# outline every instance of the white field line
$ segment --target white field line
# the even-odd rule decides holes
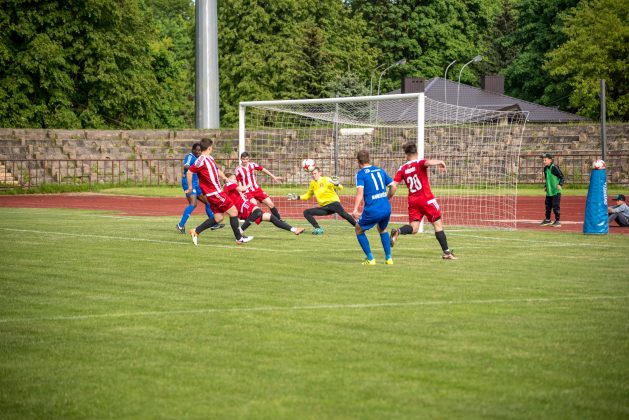
[[[484,300],[473,299],[469,300],[418,301],[406,302],[392,302],[353,304],[330,304],[278,307],[214,308],[195,309],[185,310],[124,312],[99,314],[77,315],[24,318],[0,318],[0,323],[46,321],[68,321],[113,318],[134,317],[145,317],[194,314],[272,312],[284,312],[330,310],[394,308],[432,306],[479,305],[504,305],[539,304],[565,302],[617,300],[629,299],[629,296],[609,296],[572,296],[549,298],[488,299]]]
[[[22,229],[6,228],[0,228],[0,230],[43,235],[53,235],[92,239],[113,240],[120,241],[141,242],[163,244],[167,244],[182,245],[191,247],[195,247],[192,243],[190,237],[185,241],[175,241],[151,239],[145,238],[121,237],[105,235],[81,234],[62,232],[54,232]],[[211,244],[213,243],[205,244],[201,242],[198,246],[203,247],[233,249],[246,249],[260,251],[276,252],[275,248],[263,248],[246,245],[237,245]],[[304,252],[304,251],[311,252],[311,250],[303,250],[294,249],[281,251],[285,253]],[[207,237],[210,238],[209,234]]]
[[[131,237],[123,237],[107,235],[84,234],[74,233],[8,228],[0,227],[0,230],[43,235],[54,235],[80,238],[123,241],[140,242],[162,244],[169,244],[191,246],[191,240],[181,241],[176,241]],[[589,242],[577,243],[553,241],[533,240],[514,238],[491,237],[479,235],[463,234],[456,231],[448,231],[448,236],[454,236],[467,237],[477,239],[497,241],[513,242],[524,245],[533,243],[538,244],[543,244],[555,247],[576,247],[625,248],[617,244],[594,244]],[[204,237],[200,237],[199,247],[204,247],[226,249],[246,249],[258,251],[275,252],[276,249],[269,247],[257,247],[254,245],[231,245],[211,243],[203,243]],[[311,252],[312,248],[308,247],[303,249],[295,248],[281,251],[284,253],[290,253]],[[416,247],[403,245],[404,251],[419,251],[426,250],[427,247]],[[335,249],[334,252],[353,251],[360,248],[351,248]],[[482,248],[482,246],[467,246],[474,249]],[[305,231],[302,235],[309,235]],[[207,236],[208,240],[212,236]]]
[[[556,241],[534,240],[525,239],[517,238],[510,238],[496,237],[477,235],[467,234],[455,232],[447,231],[448,236],[456,236],[487,240],[505,241],[525,243],[534,243],[545,244],[555,246],[575,246],[598,247],[612,247],[617,248],[620,246],[617,244],[595,244],[590,242],[574,243]]]

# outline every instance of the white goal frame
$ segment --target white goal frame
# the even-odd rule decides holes
[[[338,148],[337,139],[343,139],[339,132],[378,130],[385,126],[382,117],[390,103],[407,103],[402,113],[407,120],[394,128],[410,132],[414,130],[408,137],[416,139],[419,158],[426,158],[426,146],[432,146],[427,158],[444,160],[449,167],[454,169],[454,178],[459,179],[459,184],[448,184],[447,177],[437,173],[436,168],[430,168],[431,186],[442,208],[444,223],[466,226],[515,229],[517,217],[516,207],[518,160],[523,132],[528,113],[520,111],[502,111],[466,108],[437,102],[426,98],[424,93],[337,98],[256,101],[240,102],[239,110],[238,157],[243,151],[253,152],[252,160],[266,167],[264,153],[258,151],[261,157],[256,157],[256,151],[250,149],[259,136],[269,135],[268,143],[273,141],[270,130],[292,132],[300,130],[301,126],[282,126],[285,122],[263,128],[259,126],[249,127],[253,122],[253,118],[248,116],[249,109],[263,109],[267,112],[278,112],[329,124],[328,130],[334,131],[335,155]],[[369,108],[369,119],[359,123],[338,117],[339,105],[346,108],[363,106],[363,115],[366,103]],[[280,211],[299,204],[306,207],[315,207],[316,203],[284,203],[284,194],[273,195],[273,185],[263,175],[262,186],[272,197]],[[304,193],[311,178],[305,172],[296,183],[293,169],[290,185],[303,185],[300,190],[296,187],[298,193]],[[407,223],[405,206],[393,210],[392,223]],[[296,162],[308,157],[308,149],[296,144],[291,151]],[[459,156],[439,149],[441,138],[462,151]],[[396,165],[386,169],[392,177],[399,166],[406,161],[398,143]],[[305,107],[332,109],[320,120],[315,111],[304,111]],[[324,175],[338,175],[338,166],[328,165],[323,169]],[[351,211],[353,197],[341,197],[345,209]],[[395,200],[406,202],[405,188],[401,187]],[[461,142],[472,141],[468,151],[466,146],[457,145],[457,141]],[[352,182],[349,176],[344,176],[344,184],[351,187]],[[281,177],[285,175],[282,170],[274,169],[274,174]],[[476,180],[469,180],[471,172],[478,173]],[[466,214],[455,218],[454,211]],[[412,109],[415,113],[412,119],[408,111]],[[374,144],[371,154],[380,146]],[[463,165],[472,165],[474,171]],[[431,103],[427,112],[427,101]],[[484,171],[484,165],[490,169]],[[388,116],[393,115],[389,109]],[[355,150],[352,157],[355,161]]]

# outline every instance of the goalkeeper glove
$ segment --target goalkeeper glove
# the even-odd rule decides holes
[[[294,193],[289,193],[287,197],[289,201],[294,200],[299,200],[300,198],[300,196]]]
[[[338,176],[331,176],[330,175],[329,180],[333,185],[338,186],[340,184],[340,180]]]

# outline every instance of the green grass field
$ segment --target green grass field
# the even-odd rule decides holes
[[[121,217],[111,213],[61,210],[0,208],[0,417],[4,419],[47,418],[371,418],[628,418],[629,414],[629,279],[627,273],[628,235],[587,236],[554,231],[506,231],[447,229],[448,239],[460,260],[444,262],[433,234],[402,237],[394,249],[394,266],[383,265],[381,244],[373,231],[369,235],[378,266],[360,266],[363,257],[350,225],[329,221],[325,236],[295,236],[270,225],[254,226],[248,233],[256,237],[250,244],[235,246],[229,228],[201,234],[199,247],[174,230],[175,218]],[[201,215],[194,215],[188,226],[201,222]],[[302,219],[293,223],[307,227]]]

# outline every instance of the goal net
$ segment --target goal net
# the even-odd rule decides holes
[[[309,202],[288,202],[285,195],[289,192],[304,194],[311,179],[310,174],[301,168],[301,161],[306,158],[314,158],[324,176],[338,175],[344,187],[339,193],[343,205],[349,213],[353,207],[355,190],[356,154],[361,149],[368,149],[373,164],[382,167],[393,177],[400,166],[406,161],[402,146],[410,142],[417,144],[420,158],[444,160],[448,169],[444,173],[433,166],[429,170],[431,187],[441,208],[445,225],[515,229],[518,163],[521,141],[527,113],[519,111],[500,111],[464,108],[431,100],[420,93],[378,96],[326,99],[244,102],[240,104],[239,152],[248,151],[252,160],[283,179],[278,185],[261,172],[257,172],[259,182],[275,203],[283,218],[300,218],[304,209],[318,205],[312,198]],[[392,223],[408,222],[406,188],[401,185],[392,203]]]

